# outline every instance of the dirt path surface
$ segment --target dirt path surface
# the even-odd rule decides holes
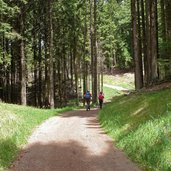
[[[32,135],[29,140],[27,145],[23,149],[17,161],[13,165],[9,171],[141,171],[136,165],[126,158],[124,153],[115,148],[113,145],[112,139],[107,136],[100,127],[97,118],[98,109],[94,109],[89,111],[82,110],[67,112],[58,116],[51,118],[38,127]]]
[[[106,84],[102,84],[106,87],[107,87],[118,90],[124,91],[128,91],[128,89],[118,86],[110,85]]]

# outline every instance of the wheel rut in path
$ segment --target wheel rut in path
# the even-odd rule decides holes
[[[28,144],[24,146],[18,158],[13,164],[9,170],[10,171],[141,171],[138,167],[126,157],[124,153],[116,148],[113,144],[112,139],[108,137],[100,126],[98,122],[97,117],[98,109],[93,109],[89,111],[81,110],[67,112],[55,117],[50,118],[37,128],[29,139]]]

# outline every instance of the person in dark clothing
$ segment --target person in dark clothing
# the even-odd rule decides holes
[[[87,105],[86,104],[86,109],[87,111],[90,110],[90,101],[92,96],[90,92],[89,93],[88,89],[84,95],[85,100]]]

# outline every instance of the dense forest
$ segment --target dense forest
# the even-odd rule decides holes
[[[97,102],[97,92],[103,89],[103,73],[112,73],[114,68],[127,69],[135,68],[135,86],[136,90],[146,87],[154,85],[162,81],[170,80],[171,76],[171,2],[168,0],[153,1],[143,0],[69,0],[0,0],[0,99],[5,102],[42,107],[48,107],[52,108],[66,105],[69,100],[75,99],[77,104],[80,97],[87,89],[91,89],[93,96],[93,103]]]

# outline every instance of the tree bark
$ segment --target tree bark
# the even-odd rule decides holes
[[[96,2],[97,4],[96,0],[94,0],[94,26],[93,24],[94,29],[92,30],[94,30],[93,43],[93,97],[92,99],[93,103],[97,103],[97,86],[98,88],[97,83],[97,41],[96,37],[97,31],[96,25],[97,19],[97,6]]]
[[[49,0],[48,2],[49,10],[49,28],[50,26],[49,31],[49,100],[50,108],[54,108],[54,80],[53,73],[54,75],[53,64],[53,30],[52,15],[53,17],[52,10],[53,0]]]
[[[24,20],[23,22],[24,18],[23,13],[22,14],[22,10],[21,8],[20,24],[20,32],[22,36],[21,40],[20,41],[20,59],[21,65],[20,74],[21,78],[20,76],[21,90],[21,103],[22,105],[26,105],[27,104],[26,99],[26,62],[25,55],[24,40]]]
[[[157,64],[158,48],[157,37],[158,39],[157,32],[158,34],[157,29],[157,0],[153,0],[151,6],[151,59],[152,57],[151,62],[151,69],[152,73],[151,71],[152,77],[151,75],[152,79],[152,83],[155,83],[156,82],[158,77],[157,70]]]
[[[132,22],[132,39],[133,53],[135,64],[135,86],[136,90],[138,90],[142,88],[143,86],[142,70],[141,66],[142,67],[140,56],[139,42],[138,38],[139,34],[138,35],[137,14],[137,2],[136,0],[132,0],[131,2],[131,6]]]

